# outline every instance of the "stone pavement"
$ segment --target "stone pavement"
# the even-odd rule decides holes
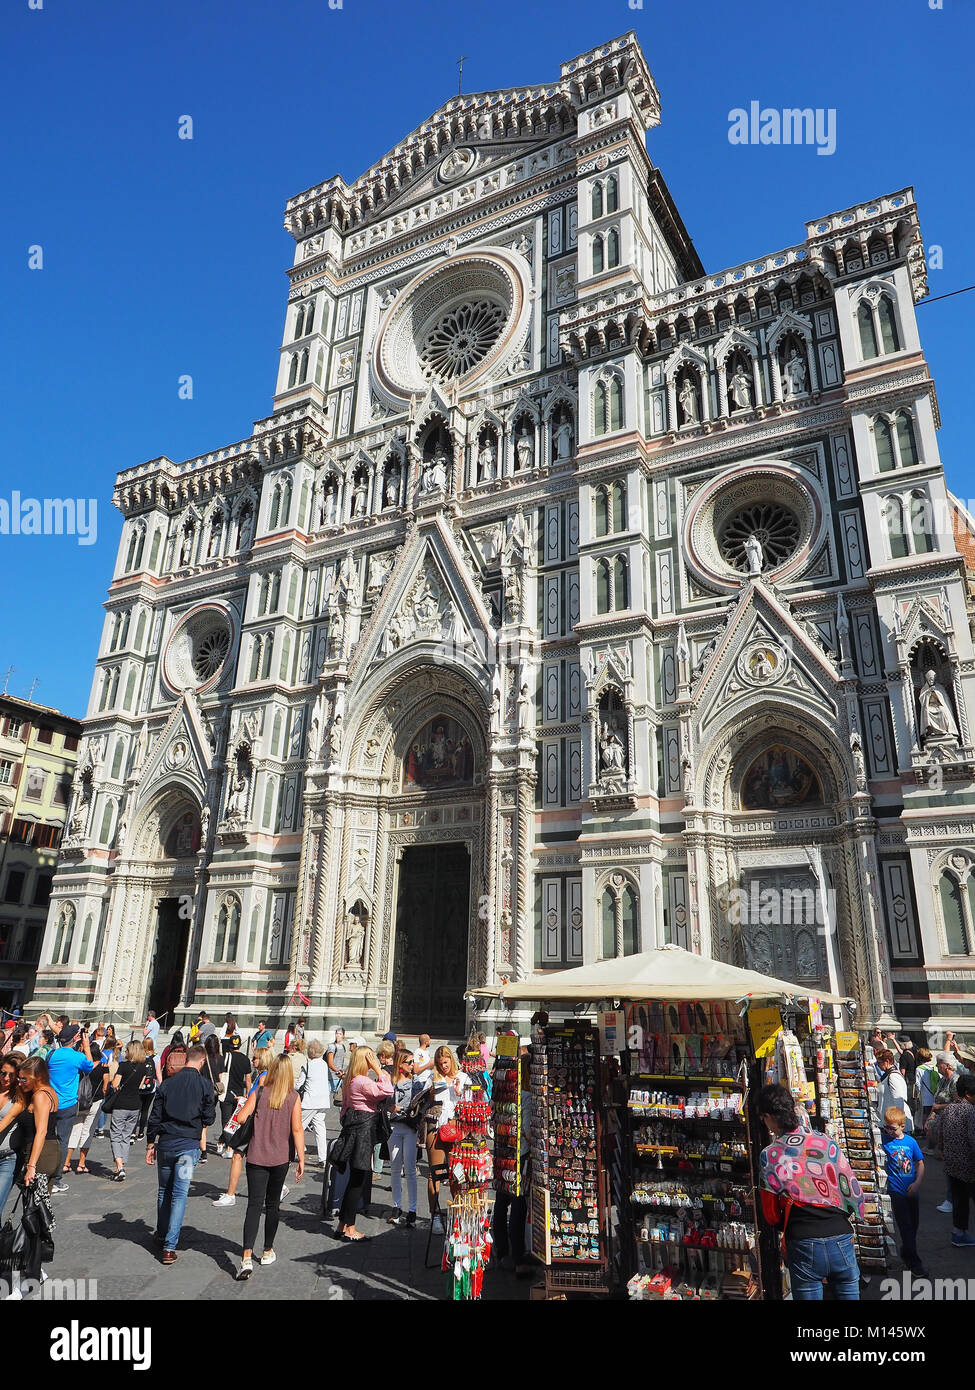
[[[439,1250],[436,1269],[423,1268],[427,1234],[425,1178],[421,1169],[418,1227],[410,1231],[391,1227],[384,1221],[392,1206],[388,1172],[373,1182],[372,1217],[359,1219],[359,1227],[373,1238],[356,1245],[341,1244],[329,1235],[336,1223],[318,1219],[322,1179],[313,1133],[305,1133],[309,1166],[301,1183],[295,1183],[292,1168],[275,1246],[278,1262],[264,1269],[256,1263],[251,1279],[236,1284],[232,1276],[239,1263],[246,1198],[246,1176],[242,1176],[235,1207],[215,1208],[211,1201],[225,1190],[231,1164],[210,1150],[208,1162],[195,1170],[176,1265],[164,1267],[152,1242],[157,1188],[156,1170],[144,1162],[144,1141],[134,1141],[124,1184],[108,1180],[113,1167],[108,1138],[93,1140],[88,1160],[90,1175],[68,1175],[69,1192],[54,1196],[56,1256],[48,1271],[53,1278],[97,1281],[97,1299],[298,1300],[347,1298],[439,1301],[445,1297],[446,1277],[439,1268]],[[485,1279],[484,1299],[528,1299],[528,1282],[493,1266]],[[329,1136],[338,1131],[338,1111],[332,1110],[328,1118]],[[258,1251],[263,1243],[263,1223],[258,1238]]]

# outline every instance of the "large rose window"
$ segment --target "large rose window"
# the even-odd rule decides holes
[[[499,304],[482,299],[466,301],[450,309],[429,332],[420,350],[420,361],[431,376],[444,381],[466,375],[488,354],[500,335],[506,316],[504,308]]]
[[[800,522],[789,508],[775,502],[759,501],[735,512],[724,525],[719,538],[720,551],[724,559],[738,570],[747,571],[748,563],[745,545],[750,536],[755,536],[761,544],[766,568],[776,568],[796,551],[801,534]]]

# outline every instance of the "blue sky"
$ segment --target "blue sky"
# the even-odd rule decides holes
[[[350,181],[457,91],[456,58],[466,54],[465,92],[553,81],[563,61],[634,27],[661,92],[664,119],[648,140],[707,269],[713,271],[802,240],[805,221],[912,183],[917,190],[925,243],[942,247],[943,268],[930,273],[931,297],[974,283],[971,73],[975,12],[967,0],[883,0],[823,0],[812,9],[759,0],[745,7],[691,0],[680,7],[552,0],[453,5],[415,0],[346,0],[335,10],[324,0],[41,0],[5,1],[0,26],[4,215],[0,223],[0,380],[3,384],[0,496],[95,497],[99,503],[97,543],[80,547],[72,537],[0,537],[0,679],[11,664],[10,693],[24,696],[36,675],[36,699],[80,716],[86,703],[121,521],[109,501],[116,471],[161,454],[180,460],[242,438],[270,408],[293,243],[280,226],[286,198],[339,172]],[[975,494],[975,480],[962,418],[971,390],[970,332],[975,293],[919,308],[921,332],[945,419],[939,440],[950,486],[966,498]],[[728,112],[756,99],[764,106],[836,108],[837,150],[827,158],[810,148],[738,147],[728,143]],[[179,117],[193,116],[194,140],[177,139]],[[193,375],[193,400],[178,399],[178,378]],[[28,247],[43,247],[43,269],[28,269]]]

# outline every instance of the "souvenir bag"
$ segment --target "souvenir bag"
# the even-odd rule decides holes
[[[437,1137],[438,1141],[441,1146],[448,1146],[458,1143],[462,1137],[462,1132],[458,1124],[451,1121],[444,1124],[440,1125],[437,1131]]]
[[[219,1143],[234,1150],[242,1150],[246,1148],[252,1138],[257,1105],[256,1099],[252,1113],[242,1121],[238,1117],[249,1099],[250,1095],[240,1098],[232,1114],[220,1136]]]

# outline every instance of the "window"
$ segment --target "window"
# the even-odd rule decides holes
[[[8,721],[7,734],[11,739],[21,739],[22,735],[23,722],[20,718],[10,717]]]
[[[906,557],[909,553],[909,547],[904,528],[904,521],[903,510],[900,500],[896,497],[891,497],[885,502],[884,515],[887,527],[891,556],[892,560]]]
[[[47,774],[43,768],[34,766],[28,768],[24,792],[25,799],[39,801],[43,800],[47,778]]]
[[[890,301],[886,296],[882,296],[878,302],[877,309],[877,315],[880,327],[882,347],[885,354],[895,352],[899,349],[899,344],[893,307]]]
[[[24,871],[12,870],[8,873],[4,896],[4,901],[8,903],[21,903],[26,875]]]
[[[84,965],[87,961],[87,956],[93,922],[93,917],[91,913],[86,916],[79,955],[79,964]]]
[[[60,826],[53,824],[37,824],[35,828],[34,839],[35,846],[41,848],[57,848],[60,843],[62,830]]]
[[[49,745],[53,744],[53,740],[54,732],[53,728],[43,726],[38,730],[37,737],[38,744]]]
[[[14,764],[10,761],[6,760],[0,760],[0,785],[10,784]]]
[[[915,554],[928,554],[934,550],[933,522],[930,504],[925,493],[918,491],[911,493],[910,508],[911,536],[913,540],[913,546]]]
[[[626,529],[626,484],[619,481],[612,484],[600,486],[596,491],[595,505],[596,535],[601,536]]]
[[[617,884],[613,887],[607,887],[602,894],[601,905],[601,954],[604,959],[635,954],[638,948],[638,897],[631,884]]]
[[[614,560],[602,559],[597,563],[596,574],[596,589],[597,613],[602,614],[627,608],[629,603],[628,562],[624,556],[618,556]]]
[[[593,220],[600,218],[604,215],[604,196],[602,184],[596,181],[592,186],[591,203],[591,216]]]
[[[617,531],[627,530],[626,513],[626,488],[624,482],[617,482],[612,485],[611,491],[612,499],[612,530]]]
[[[71,780],[69,774],[63,774],[58,777],[55,783],[52,796],[52,805],[57,806],[64,806],[68,804],[71,786]]]
[[[262,655],[261,678],[266,679],[270,678],[271,666],[274,642],[274,634],[272,632],[265,635],[262,640]]]
[[[917,447],[913,421],[909,415],[902,411],[895,416],[897,444],[901,466],[911,466],[918,461]]]
[[[99,836],[99,842],[106,845],[110,843],[114,811],[114,802],[108,801],[104,807]]]
[[[238,947],[241,910],[239,901],[233,895],[228,895],[222,902],[218,915],[214,952],[214,960],[218,962],[225,961],[232,964],[236,959]]]
[[[606,213],[613,213],[618,210],[619,202],[618,182],[615,177],[611,177],[607,180],[606,187]]]
[[[43,907],[49,905],[53,875],[47,874],[38,874],[35,884],[33,899],[33,907]]]
[[[11,823],[9,834],[9,839],[13,842],[28,844],[32,842],[32,834],[34,826],[34,822],[24,819],[14,819]]]
[[[618,230],[614,228],[608,233],[607,240],[607,249],[606,262],[607,268],[614,268],[620,265],[620,235]]]
[[[64,749],[67,751],[77,751],[79,744],[79,736],[72,734],[66,734],[64,738]]]
[[[878,417],[874,422],[874,437],[879,471],[892,471],[896,465],[892,430],[888,421],[882,417]]]
[[[623,428],[623,390],[622,383],[618,377],[614,377],[610,383],[609,396],[609,431],[615,431]]]
[[[953,875],[944,872],[941,877],[939,888],[941,906],[944,924],[946,955],[964,955],[969,953],[969,948],[962,889],[961,885]]]
[[[609,494],[607,487],[599,487],[596,492],[595,507],[595,528],[597,536],[605,536],[610,530]]]
[[[120,738],[116,740],[111,773],[112,780],[118,780],[121,774],[125,747],[124,740]]]
[[[594,434],[601,435],[606,433],[607,388],[603,382],[598,382],[595,387],[593,397]]]
[[[150,553],[149,566],[149,570],[155,570],[158,560],[161,541],[161,532],[157,528],[154,532]]]
[[[592,247],[592,272],[594,276],[604,271],[605,259],[605,251],[603,238],[598,236],[593,238]]]

